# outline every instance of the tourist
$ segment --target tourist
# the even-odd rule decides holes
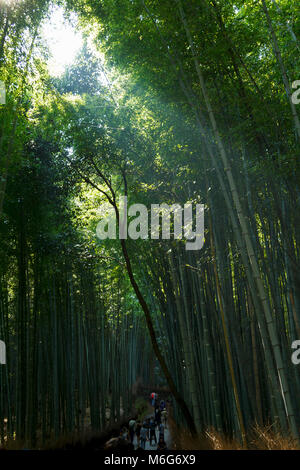
[[[154,443],[157,444],[156,431],[156,425],[154,417],[152,417],[150,421],[150,446],[152,446],[152,441],[154,438]]]
[[[161,400],[160,403],[160,411],[162,412],[164,409],[166,405],[164,400]]]
[[[166,409],[165,407],[161,413],[162,422],[164,425],[166,430],[167,428],[167,422],[168,414]]]
[[[136,421],[133,417],[129,422],[129,430],[130,442],[133,443],[135,432],[136,425]]]
[[[146,445],[146,441],[148,440],[148,430],[146,426],[146,423],[144,422],[141,428],[140,433],[140,444],[142,449],[145,449]]]
[[[159,439],[158,446],[157,444],[157,449],[158,451],[163,450],[167,450],[167,446],[165,442],[163,437],[161,436]]]
[[[147,436],[149,440],[150,434],[150,418],[147,418],[145,422],[145,426],[147,430]]]
[[[164,425],[161,423],[160,422],[159,429],[159,438],[163,437],[164,439]]]
[[[137,439],[137,444],[139,448],[140,445],[140,434],[142,426],[141,422],[139,421],[137,421],[136,425],[135,432]]]
[[[156,407],[155,414],[155,421],[158,427],[160,425],[161,421],[161,412],[158,407],[157,409]]]
[[[128,440],[128,429],[124,426],[120,431],[120,438],[123,440]]]

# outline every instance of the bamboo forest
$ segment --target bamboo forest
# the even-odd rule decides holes
[[[105,449],[142,450],[300,450],[300,60],[300,3],[296,0],[0,0],[0,449],[5,450]]]

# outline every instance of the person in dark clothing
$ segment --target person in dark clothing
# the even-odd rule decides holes
[[[136,425],[136,429],[135,431],[137,438],[137,444],[139,448],[140,445],[140,434],[142,425],[140,421],[137,421]]]
[[[162,412],[164,409],[166,405],[165,406],[165,402],[166,401],[162,400],[160,402],[160,411]]]
[[[161,412],[158,407],[157,409],[156,407],[155,414],[155,421],[157,426],[159,426],[161,423]]]
[[[129,430],[130,442],[133,443],[135,432],[136,424],[136,420],[132,418],[129,422]]]
[[[157,446],[157,450],[167,450],[167,446],[164,440],[163,436],[160,436],[159,441]]]
[[[147,430],[147,435],[149,441],[150,435],[150,418],[147,418],[145,423],[144,426],[145,426]]]
[[[159,438],[163,437],[164,439],[164,429],[165,429],[163,424],[161,423],[159,426]]]
[[[150,446],[152,446],[152,440],[154,439],[155,444],[157,444],[156,431],[156,425],[154,417],[152,417],[150,421]]]
[[[143,427],[142,425],[140,436],[141,444],[141,448],[145,450],[146,442],[148,439],[148,431],[146,427],[146,423],[144,421]]]

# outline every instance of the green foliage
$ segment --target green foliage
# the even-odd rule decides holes
[[[290,82],[300,78],[298,6],[297,1],[266,2],[282,59],[280,63],[271,30],[260,1],[191,1],[182,3],[192,41],[191,47],[177,2],[152,0],[69,0],[56,2],[25,0],[0,11],[0,78],[7,86],[7,104],[0,108],[0,332],[8,346],[8,368],[0,370],[0,440],[16,435],[35,443],[52,435],[85,428],[87,419],[94,429],[105,428],[107,403],[111,408],[111,421],[120,417],[120,407],[131,410],[131,387],[141,377],[146,384],[152,381],[154,372],[161,372],[153,356],[141,309],[128,278],[122,250],[118,240],[99,241],[95,234],[101,206],[110,197],[128,194],[129,204],[204,202],[207,206],[205,246],[199,253],[187,253],[183,243],[157,240],[126,242],[134,276],[150,308],[157,341],[176,385],[203,432],[209,426],[235,437],[241,434],[235,408],[237,395],[242,407],[242,419],[248,429],[257,421],[262,425],[277,419],[276,426],[287,432],[286,397],[281,394],[289,392],[297,423],[300,419],[296,401],[299,394],[299,380],[290,360],[290,344],[299,334],[299,147],[296,124],[287,96],[282,67]],[[94,35],[97,54],[85,43],[77,58],[59,79],[48,76],[44,46],[39,40],[39,28],[51,2],[78,13],[85,36]],[[276,345],[262,313],[262,304],[267,301],[278,340]],[[278,349],[288,378],[287,387],[280,386],[277,369]],[[245,219],[253,249],[250,257],[240,219]],[[146,412],[146,403],[139,398],[135,405],[142,418]],[[217,140],[221,141],[230,162],[224,166]],[[258,277],[267,293],[263,299],[255,292]],[[195,62],[199,64],[208,93],[205,97]],[[178,423],[183,421],[182,411],[176,405],[173,412]],[[232,384],[227,357],[231,357],[236,388]],[[211,112],[215,115],[218,134],[211,124]],[[258,273],[253,273],[253,260],[257,261]]]

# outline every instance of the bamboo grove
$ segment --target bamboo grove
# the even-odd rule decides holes
[[[300,416],[298,398],[300,391],[299,367],[291,361],[293,341],[300,340],[299,213],[299,172],[300,106],[293,97],[295,81],[300,80],[299,47],[299,6],[297,1],[149,0],[68,0],[58,2],[27,0],[6,4],[2,1],[0,23],[0,80],[6,84],[6,104],[0,107],[0,261],[0,337],[7,346],[7,364],[0,369],[0,439],[20,438],[32,443],[69,432],[82,432],[87,425],[98,431],[132,410],[135,383],[152,386],[154,376],[171,390],[175,422],[196,434],[212,428],[245,443],[253,426],[270,424],[281,433],[299,439]],[[98,240],[95,231],[105,203],[113,207],[119,223],[118,197],[124,195],[133,203],[182,205],[188,201],[205,204],[205,243],[201,251],[187,251],[183,240]],[[41,36],[42,25],[57,7],[78,16],[85,43],[74,63],[58,78],[51,77],[47,68],[47,51]]]

